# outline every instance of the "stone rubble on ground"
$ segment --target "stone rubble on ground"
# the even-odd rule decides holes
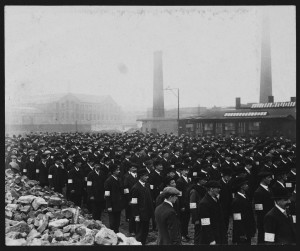
[[[31,246],[54,245],[58,246],[71,245],[142,245],[133,237],[127,237],[121,233],[117,233],[103,225],[101,221],[88,219],[79,208],[79,214],[76,206],[71,202],[66,200],[62,194],[53,191],[47,187],[41,188],[36,181],[30,180],[25,176],[21,176],[13,173],[9,168],[5,172],[5,220],[6,246]]]

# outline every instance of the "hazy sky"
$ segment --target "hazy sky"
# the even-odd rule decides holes
[[[270,18],[272,65],[273,93],[275,101],[287,101],[296,94],[296,39],[295,6],[274,6],[270,7],[242,6],[211,7],[207,6],[183,7],[179,6],[167,7],[73,6],[5,6],[5,89],[6,99],[15,100],[26,94],[33,95],[68,92],[103,95],[109,94],[120,106],[141,110],[152,107],[153,93],[153,51],[158,50],[163,51],[163,63],[164,85],[180,89],[180,103],[181,107],[194,106],[222,106],[235,105],[235,97],[241,97],[241,103],[259,102],[260,60],[261,19],[262,9],[268,12]],[[165,91],[165,107],[177,107],[177,97],[169,91]]]

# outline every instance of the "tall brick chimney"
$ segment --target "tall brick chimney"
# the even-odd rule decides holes
[[[272,94],[272,81],[271,60],[271,52],[270,35],[269,18],[267,13],[263,10],[262,17],[262,27],[261,48],[261,64],[260,85],[260,98],[259,102],[262,103],[267,103],[268,101],[268,97],[273,95]]]
[[[236,99],[236,109],[240,109],[241,107],[241,99],[242,98],[238,97]]]
[[[274,96],[268,96],[268,103],[274,103]]]
[[[163,79],[162,58],[162,51],[155,51],[154,54],[154,66],[153,87],[153,117],[163,117],[165,116],[164,111],[164,102]]]

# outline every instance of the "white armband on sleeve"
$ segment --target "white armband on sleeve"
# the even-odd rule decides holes
[[[23,169],[23,172],[27,172],[27,169]]]
[[[190,209],[194,209],[197,208],[197,207],[196,203],[190,203]]]
[[[273,233],[269,233],[265,232],[264,239],[266,242],[274,242],[275,240],[275,234]]]
[[[36,173],[39,173],[39,169],[36,169]]]
[[[202,226],[209,225],[210,225],[210,218],[201,218],[201,224]]]
[[[87,181],[87,186],[92,186],[92,181]]]
[[[153,190],[154,188],[154,186],[152,185],[150,185],[150,189]]]
[[[233,216],[233,220],[241,220],[241,213],[234,213]]]
[[[292,186],[292,184],[290,183],[286,183],[286,188],[291,188]]]
[[[193,177],[197,176],[197,172],[193,172]]]
[[[124,189],[124,194],[128,194],[129,193],[129,189],[127,188]]]
[[[49,179],[52,179],[52,175],[50,173],[48,176]]]
[[[296,223],[296,215],[292,215],[293,223]]]
[[[105,196],[110,196],[110,191],[105,191]]]
[[[255,204],[255,210],[263,210],[263,204]]]
[[[137,198],[132,198],[131,203],[132,204],[137,204],[138,200]]]
[[[68,179],[68,184],[74,183],[73,182],[73,180],[72,179]]]

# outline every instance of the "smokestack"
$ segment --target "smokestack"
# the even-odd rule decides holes
[[[269,19],[267,14],[263,9],[262,26],[261,48],[261,66],[260,87],[260,103],[266,103],[268,100],[268,96],[272,96],[272,82],[271,61],[271,53],[270,38],[270,34]]]
[[[268,96],[268,103],[274,103],[274,96]]]
[[[291,102],[296,102],[296,97],[291,97],[290,101],[291,99]]]
[[[162,51],[155,51],[154,54],[154,69],[153,88],[153,117],[164,117],[164,102],[163,83],[163,78],[162,59]]]
[[[236,109],[240,109],[241,107],[241,99],[242,98],[238,97],[236,99]]]

